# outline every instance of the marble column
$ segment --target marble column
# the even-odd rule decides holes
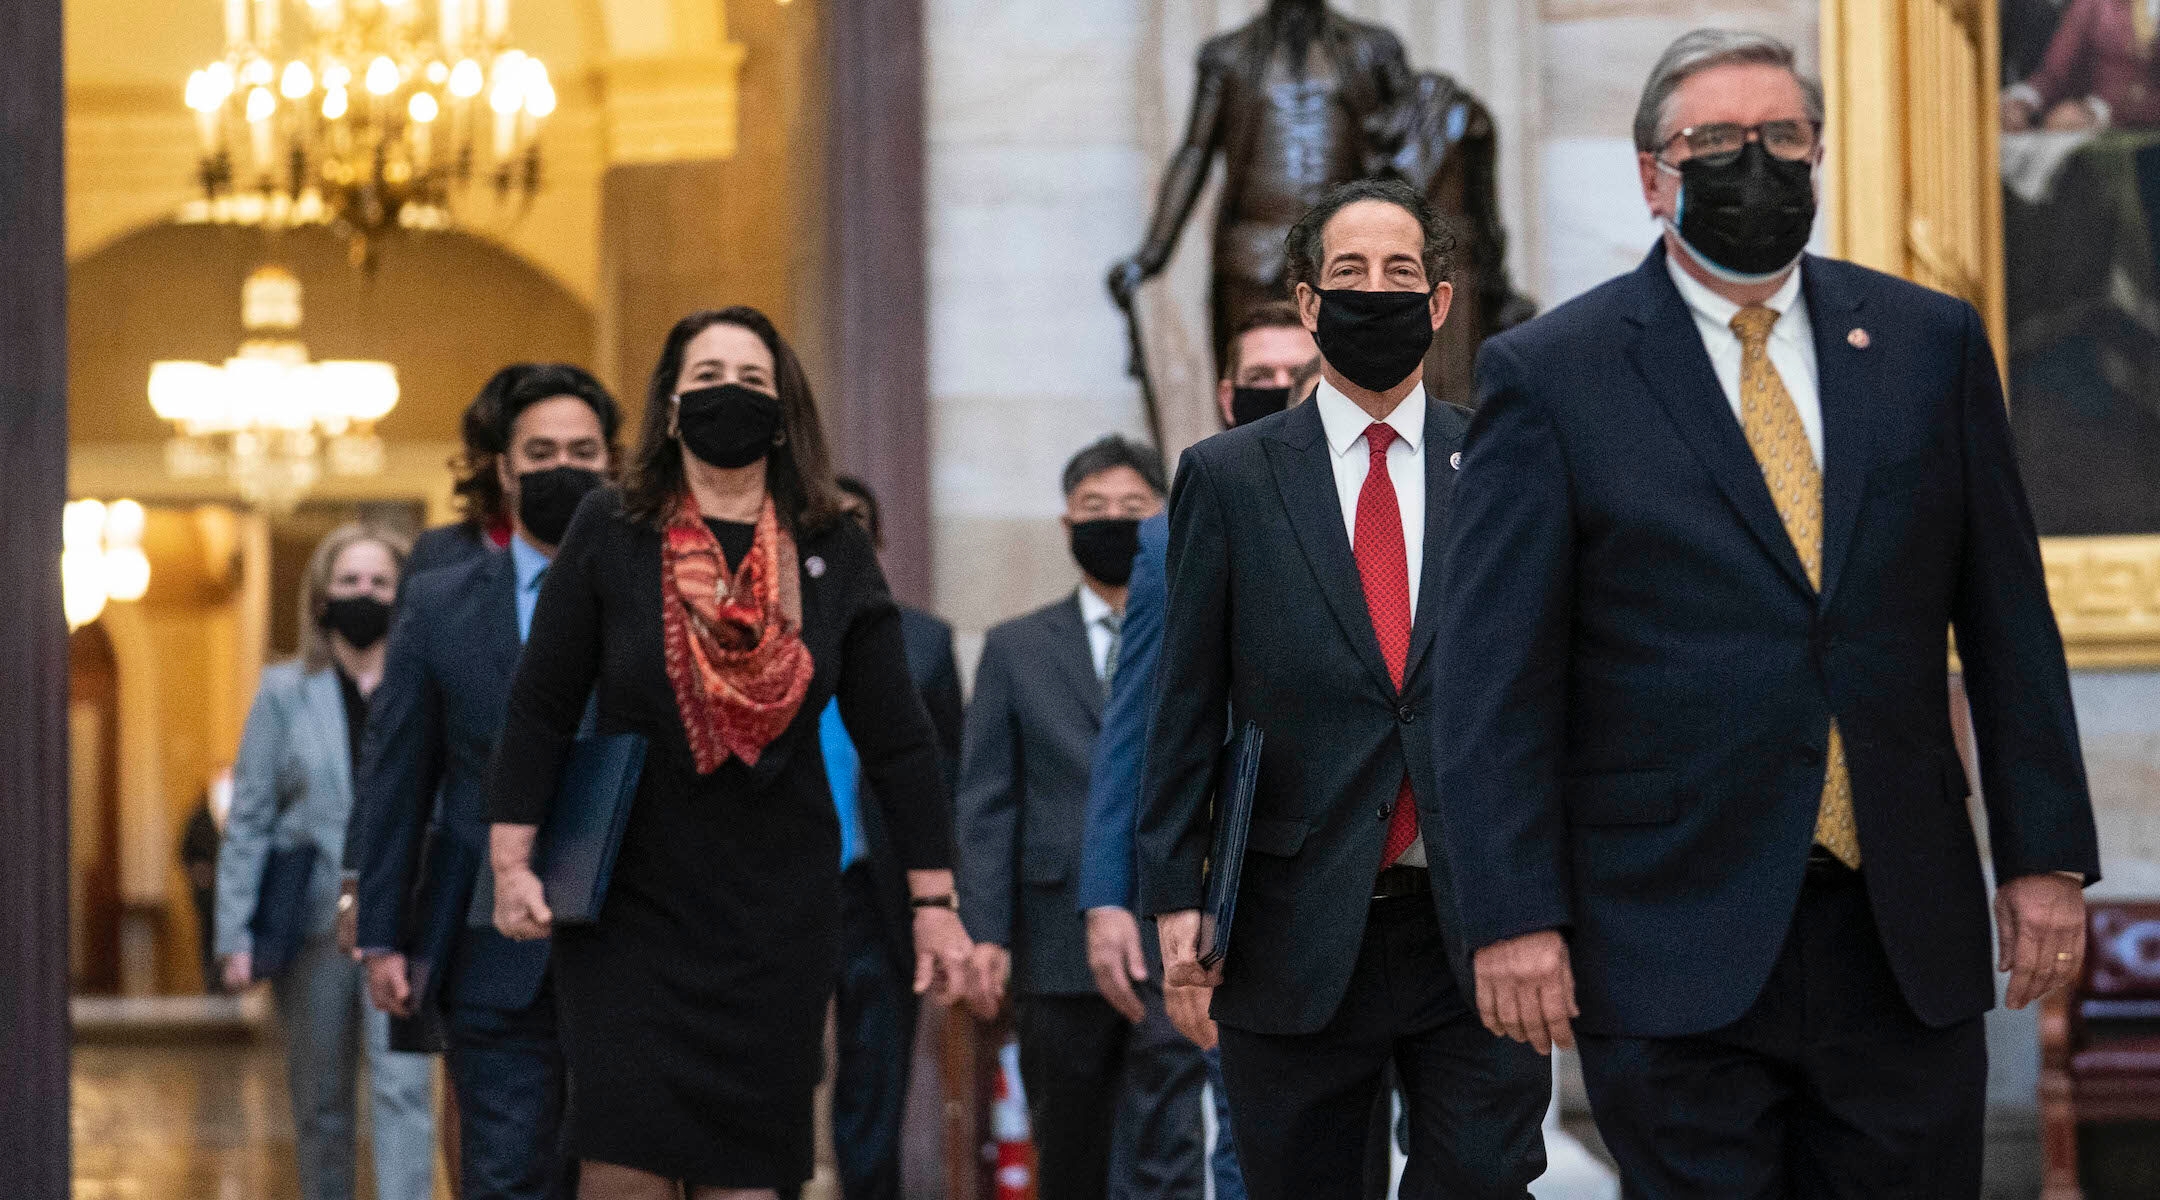
[[[0,174],[0,610],[8,613],[0,628],[0,719],[0,1075],[0,1174],[8,1194],[31,1200],[62,1200],[70,1191],[67,875],[68,805],[64,710],[69,664],[59,586],[60,517],[67,496],[66,333],[63,179],[62,3],[58,0],[13,0],[0,8]]]

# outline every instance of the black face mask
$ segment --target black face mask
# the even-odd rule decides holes
[[[687,391],[678,396],[677,427],[683,446],[700,460],[719,469],[740,469],[768,456],[782,427],[782,410],[778,398],[736,383]]]
[[[1433,341],[1430,292],[1323,290],[1316,337],[1326,362],[1356,385],[1371,392],[1385,392],[1405,382],[1418,368]]]
[[[1092,579],[1113,587],[1124,587],[1131,577],[1133,562],[1138,550],[1139,519],[1131,518],[1103,518],[1073,523],[1070,533],[1071,552],[1083,572]]]
[[[1231,405],[1233,427],[1243,426],[1265,417],[1284,410],[1288,407],[1291,394],[1291,388],[1266,388],[1234,387]]]
[[[1771,156],[1758,140],[1747,144],[1728,161],[1715,164],[1696,157],[1678,165],[1682,181],[1675,224],[1680,237],[1696,258],[1713,273],[1736,283],[1762,282],[1787,268],[1800,256],[1808,242],[1816,209],[1812,161],[1788,161]]]
[[[325,630],[339,634],[354,650],[366,651],[387,635],[393,606],[368,594],[327,600],[320,624]]]
[[[603,477],[596,471],[570,465],[559,466],[522,473],[518,477],[518,515],[523,527],[544,546],[558,546],[579,504],[587,494],[602,483]]]

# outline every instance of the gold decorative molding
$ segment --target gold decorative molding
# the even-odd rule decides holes
[[[2001,365],[2007,352],[2003,224],[1999,158],[1999,15],[1995,0],[1823,0],[1821,14],[1823,76],[1829,119],[1825,215],[1833,254],[1967,298],[1981,311]],[[2041,539],[2050,597],[2073,669],[2160,668],[2160,533],[2149,535]]]
[[[2073,668],[2092,669],[2150,668],[2160,665],[2160,534],[2044,539],[2043,553],[2049,593]]]

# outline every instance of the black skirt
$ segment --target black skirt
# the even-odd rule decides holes
[[[576,1157],[628,1166],[694,1184],[733,1188],[791,1188],[808,1179],[814,1167],[813,1093],[822,1071],[823,1023],[838,963],[838,842],[831,816],[807,811],[785,788],[752,793],[750,774],[734,761],[702,779],[667,760],[654,763],[639,791],[600,923],[557,932],[555,954],[571,1080],[571,1145]]]

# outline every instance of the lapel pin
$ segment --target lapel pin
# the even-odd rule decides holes
[[[826,571],[826,564],[822,557],[814,555],[808,558],[803,564],[806,572],[812,579],[822,578]]]
[[[1462,455],[1459,451],[1451,454],[1450,461],[1451,468],[1459,471],[1461,466]]]
[[[1863,328],[1854,328],[1848,334],[1847,341],[1854,349],[1865,350],[1871,345],[1871,338],[1868,332]]]

